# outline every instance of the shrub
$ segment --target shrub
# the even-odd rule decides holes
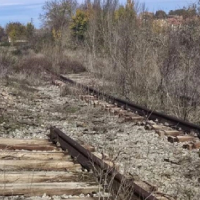
[[[18,72],[21,71],[29,73],[34,73],[38,74],[42,72],[50,70],[52,66],[51,62],[45,57],[44,56],[30,55],[28,57],[22,58],[18,65],[16,69]]]
[[[86,70],[86,69],[80,62],[67,58],[65,59],[64,59],[60,61],[59,61],[58,65],[60,73],[66,74],[73,73],[78,73],[85,72]]]
[[[0,53],[0,75],[3,76],[7,74],[9,70],[10,72],[11,70],[16,63],[17,61],[17,59],[13,56],[12,55],[8,50],[4,50],[4,48]]]

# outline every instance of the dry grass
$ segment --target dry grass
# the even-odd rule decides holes
[[[85,72],[86,70],[85,66],[82,64],[81,60],[76,57],[77,56],[72,56],[70,53],[62,51],[58,48],[55,46],[51,46],[47,45],[46,47],[45,45],[41,51],[41,54],[51,63],[51,67],[50,69],[54,72],[61,74],[78,73]]]
[[[17,59],[13,56],[12,55],[9,51],[8,49],[1,49],[0,54],[0,77],[4,77],[11,71],[13,66],[17,61]]]
[[[3,49],[0,53],[0,77],[5,79],[8,75],[12,75],[16,76],[19,81],[25,81],[31,85],[37,85],[41,84],[42,80],[51,80],[51,73],[65,74],[85,72],[87,70],[80,61],[76,60],[76,58],[71,56],[67,56],[64,52],[59,52],[54,46],[48,47],[50,46],[45,46],[40,53],[35,53],[29,49],[27,52],[22,55],[15,55],[8,49]],[[62,88],[61,95],[65,95],[70,92],[65,89],[67,88]]]
[[[78,61],[74,60],[72,60],[66,57],[66,59],[64,59],[58,62],[57,65],[59,72],[63,74],[76,73],[74,74],[79,73],[87,71],[86,70],[84,66]]]
[[[49,69],[51,69],[52,65],[48,59],[46,57],[38,55],[27,55],[29,56],[22,57],[22,58],[19,62],[16,68],[17,72],[25,72],[29,74],[39,74]]]

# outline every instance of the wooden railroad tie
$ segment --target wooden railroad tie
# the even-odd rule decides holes
[[[71,195],[90,194],[98,192],[100,187],[99,184],[95,183],[95,179],[90,173],[82,172],[82,168],[80,164],[74,163],[67,151],[62,151],[57,147],[47,140],[41,139],[24,140],[16,139],[0,138],[0,171],[1,169],[0,178],[0,196],[14,196],[18,195],[29,196],[41,196],[45,194],[50,196],[55,195],[64,195],[62,194]],[[92,200],[97,199],[92,197],[84,197],[79,200]],[[95,149],[88,146],[85,146],[91,150]]]
[[[155,130],[156,133],[160,136],[167,136],[169,142],[173,143],[175,142],[191,142],[187,144],[183,144],[183,148],[192,149],[200,149],[200,142],[194,142],[194,140],[197,138],[193,137],[195,136],[185,135],[182,131],[173,129],[170,127],[165,125],[161,125],[155,124],[157,123],[153,121],[149,121],[145,122],[144,117],[137,115],[133,113],[128,110],[123,109],[119,107],[114,104],[111,104],[104,101],[99,100],[95,97],[91,95],[81,95],[80,98],[90,104],[90,103],[95,106],[101,106],[102,109],[108,111],[112,114],[117,115],[118,117],[123,119],[122,122],[134,122],[138,125],[145,125],[146,130]],[[193,142],[192,144],[191,141],[193,141]]]
[[[181,143],[186,143],[188,144],[183,144],[183,148],[185,148],[189,150],[196,149],[200,149],[200,143],[197,137],[196,137],[192,135],[187,135],[182,131],[177,130],[173,129],[170,127],[162,125],[158,125],[153,123],[147,123],[145,127],[148,130],[155,130],[155,131],[160,137],[166,136],[168,141],[172,143],[176,142]]]
[[[111,113],[112,114],[116,115],[120,118],[122,118],[124,119],[123,122],[134,122],[143,121],[144,119],[144,117],[137,115],[136,115],[131,112],[127,110],[125,110],[119,107],[114,104],[108,103],[104,101],[98,100],[97,97],[95,97],[91,95],[80,95],[80,99],[88,103],[94,105],[92,106],[97,106],[97,105],[101,107],[102,109],[107,111]]]

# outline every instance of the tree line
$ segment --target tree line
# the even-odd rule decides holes
[[[0,28],[0,41],[5,42],[10,38],[10,40],[14,42],[14,41],[22,39],[27,40],[33,36],[35,29],[34,25],[30,22],[25,25],[19,22],[11,22],[6,25],[5,29],[1,27]]]
[[[199,4],[193,5],[186,8],[171,11],[167,14],[163,11],[159,10],[154,13],[148,12],[144,5],[139,4],[132,0],[127,0],[126,5],[121,5],[115,0],[88,0],[80,5],[74,0],[52,0],[46,2],[43,8],[43,13],[40,17],[43,24],[42,28],[36,31],[33,28],[33,40],[31,48],[37,52],[41,52],[48,55],[47,57],[52,60],[54,66],[64,66],[66,52],[73,51],[76,56],[81,50],[83,61],[88,69],[93,72],[104,80],[110,82],[109,87],[109,91],[121,97],[147,107],[195,122],[200,123],[199,117],[200,95],[199,81],[200,71],[200,31]],[[26,37],[30,36],[27,25],[20,28],[21,33]],[[7,27],[5,33],[12,36],[12,31]],[[182,20],[175,18],[170,16],[182,16]]]
[[[87,65],[90,70],[100,75],[105,81],[108,80],[114,83],[112,89],[114,93],[124,98],[153,109],[165,112],[187,120],[191,120],[200,124],[198,117],[200,101],[199,102],[200,92],[199,83],[200,69],[199,65],[200,57],[200,34],[199,3],[182,9],[171,11],[167,14],[163,11],[158,11],[154,14],[148,12],[143,5],[139,4],[132,0],[127,0],[126,5],[121,5],[115,0],[107,0],[103,1],[99,0],[87,1],[81,5],[77,5],[74,0],[56,0],[47,3],[44,7],[45,14],[42,17],[44,26],[53,33],[54,42],[62,51],[68,47],[76,50],[83,49],[85,56]],[[173,15],[182,16],[182,22],[172,17],[170,23],[166,20],[161,20]]]
[[[101,7],[101,1],[99,0],[93,2],[87,1],[80,5],[74,0],[53,0],[51,1],[47,1],[43,7],[45,14],[41,15],[40,17],[43,22],[42,30],[49,30],[51,33],[52,39],[56,40],[61,38],[63,31],[67,29],[72,37],[77,40],[84,40],[89,23],[92,21],[94,16],[99,12],[98,10],[105,9]],[[34,25],[30,22],[25,25],[19,22],[11,22],[6,25],[6,28],[0,27],[0,41],[6,41],[8,37],[13,41],[17,39],[30,39],[33,35],[35,31]],[[147,19],[165,19],[171,16],[181,16],[185,19],[194,17],[198,15],[198,8],[196,4],[194,4],[186,8],[171,10],[167,13],[162,10],[158,10],[154,13],[148,12],[145,10],[140,11],[140,15]],[[129,13],[128,8],[131,9],[132,15],[132,19],[136,18],[138,14],[135,9],[134,1],[128,0],[125,5],[118,5],[117,1],[111,1],[106,2],[107,5],[102,6],[108,6],[109,10],[109,4],[112,4],[114,10],[112,18],[116,21],[124,17]]]

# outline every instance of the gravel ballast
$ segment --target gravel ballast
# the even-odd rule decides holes
[[[55,126],[60,129],[71,137],[79,141],[96,146],[99,152],[108,154],[111,159],[115,159],[115,162],[120,164],[119,168],[120,172],[139,180],[146,181],[157,187],[159,192],[169,195],[178,200],[200,200],[200,161],[199,150],[194,150],[190,151],[183,149],[181,144],[175,143],[168,143],[166,137],[160,137],[153,131],[149,130],[145,130],[143,126],[137,126],[130,122],[123,122],[123,120],[104,111],[99,107],[93,107],[78,99],[78,97],[75,93],[73,88],[68,89],[68,93],[60,97],[60,89],[49,82],[44,82],[39,86],[32,86],[28,85],[24,88],[23,83],[10,79],[8,83],[1,79],[0,88],[0,137],[19,138],[47,138],[50,126]]]

